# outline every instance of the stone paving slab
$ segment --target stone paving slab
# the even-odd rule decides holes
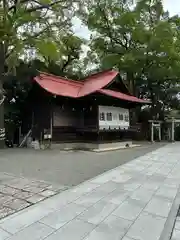
[[[171,240],[176,240],[180,239],[180,202],[179,204],[178,213],[177,213],[175,221],[173,230],[171,236]]]
[[[162,218],[157,216],[142,212],[138,217],[127,233],[127,236],[133,239],[144,240],[152,240],[159,239],[160,236],[163,230],[166,219],[167,218]]]
[[[75,240],[84,239],[85,236],[92,231],[95,227],[96,226],[92,224],[78,219],[73,219],[72,221],[66,224],[67,225],[61,228],[57,231],[56,231],[49,236],[47,236],[47,239],[50,240],[61,240],[59,239],[66,240],[71,239]]]
[[[32,240],[57,240],[61,239],[70,240],[129,240],[160,240],[163,234],[168,222],[171,210],[176,198],[180,183],[180,171],[179,150],[180,144],[170,144],[162,148],[147,154],[132,161],[103,174],[80,185],[56,195],[30,207],[5,218],[0,221],[0,230],[3,236],[1,240],[25,240],[27,235]],[[172,240],[179,240],[179,222],[177,221],[172,236]],[[170,194],[165,192],[170,189]],[[34,186],[33,191],[38,186]],[[34,234],[29,234],[34,231]]]
[[[116,216],[110,215],[110,216],[106,218],[103,222],[99,224],[99,226],[94,229],[89,235],[86,239],[87,240],[107,240],[111,239],[113,240],[117,240],[121,239],[124,235],[124,231],[125,233],[129,228],[131,226],[132,222],[118,217]]]
[[[40,222],[51,227],[55,229],[58,229],[73,219],[85,210],[86,209],[82,206],[78,205],[74,203],[70,203],[68,206],[64,207],[63,207],[59,210],[48,215],[41,219]]]
[[[67,189],[67,187],[42,181],[31,179],[23,178],[0,172],[0,219],[1,219],[9,215],[28,207],[51,196],[55,195],[66,189]]]

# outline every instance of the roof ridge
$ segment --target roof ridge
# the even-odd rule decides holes
[[[92,77],[93,78],[95,76],[100,75],[104,73],[111,72],[117,72],[117,73],[119,72],[113,69],[107,69],[109,70],[104,70],[90,75],[82,79],[83,80],[85,81],[89,79],[87,78],[91,78]]]
[[[61,79],[69,82],[76,83],[82,85],[83,85],[83,83],[79,81],[75,80],[60,76],[49,73],[44,72],[40,71],[39,70],[40,73],[45,75],[54,77],[55,78],[54,81],[58,82],[58,78],[62,78]]]
[[[98,90],[98,92],[106,94],[110,93],[114,94],[113,93],[117,94],[121,94],[122,96],[130,98],[128,99],[130,100],[126,99],[123,100],[132,101],[132,103],[135,99],[135,101],[141,103],[139,102],[144,103],[145,103],[149,104],[150,102],[150,101],[146,99],[142,99],[135,96],[120,92],[121,91],[116,91],[108,89],[102,89]]]
[[[95,74],[91,75],[88,77],[84,79],[84,83],[80,89],[79,90],[77,94],[78,98],[81,94],[80,95],[81,91],[83,88],[84,87],[87,85],[85,84],[89,82],[87,81],[94,80],[94,81],[97,79],[92,79],[100,75],[107,73],[112,73],[110,74],[115,73],[116,73],[117,76],[118,73],[119,72],[114,70],[110,69],[112,70],[107,70],[100,72],[99,72]],[[94,90],[96,91],[100,90],[98,89]],[[112,83],[113,79],[113,77],[111,80]],[[103,87],[105,86],[101,87],[101,90]]]
[[[120,91],[114,91],[110,89],[104,89],[104,87],[111,83],[115,77],[119,74],[117,71],[113,70],[107,70],[109,71],[105,71],[98,73],[94,74],[93,77],[89,75],[89,81],[80,82],[76,81],[70,79],[43,72],[39,72],[41,73],[35,77],[34,78],[34,79],[42,88],[51,93],[56,95],[70,97],[74,98],[78,98],[92,94],[94,92],[99,92],[99,93],[107,95],[111,97],[120,99],[126,101],[141,103],[148,103],[147,100],[140,99],[136,97],[129,94],[123,93]],[[97,81],[97,85],[95,84]]]

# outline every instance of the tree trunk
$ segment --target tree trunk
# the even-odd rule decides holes
[[[5,60],[5,56],[4,45],[1,41],[0,46],[0,148],[2,148],[6,145],[4,144],[5,142],[4,135],[5,131],[4,126],[4,104],[1,100],[3,99],[3,82],[4,72]]]
[[[132,72],[129,72],[127,73],[128,83],[129,86],[128,87],[130,94],[133,94],[131,95],[136,96],[136,89],[134,76]],[[129,113],[130,115],[130,124],[133,125],[131,126],[136,125],[137,121],[137,117],[136,110],[134,107],[134,109],[130,109]]]
[[[156,107],[156,102],[155,95],[152,82],[153,82],[151,78],[150,77],[147,79],[149,94],[150,92],[151,105],[150,114],[151,112],[152,120],[156,120],[154,119],[158,120],[156,118],[156,109],[155,105]]]
[[[0,106],[0,148],[3,148],[4,146],[4,135],[5,131],[4,126],[4,105],[3,102]]]

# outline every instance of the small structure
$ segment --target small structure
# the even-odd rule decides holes
[[[34,85],[28,99],[29,105],[25,107],[27,110],[24,114],[25,117],[23,123],[22,129],[26,134],[32,128],[32,138],[43,142],[49,139],[54,143],[61,143],[63,147],[70,146],[64,143],[76,143],[74,146],[82,148],[97,148],[97,145],[101,143],[106,143],[119,142],[124,140],[131,139],[131,129],[129,115],[129,110],[143,104],[150,104],[147,100],[137,98],[131,95],[122,80],[118,71],[110,70],[91,75],[82,81],[76,81],[45,73],[41,73],[34,78]]]
[[[165,121],[155,120],[149,120],[149,122],[151,125],[151,142],[154,142],[154,129],[157,129],[158,131],[158,140],[161,141],[162,139],[162,125],[164,125],[165,134],[164,139],[165,140],[167,140],[173,142],[175,141],[175,128],[177,124],[180,124],[180,119],[179,119],[172,117],[170,118],[166,118]]]
[[[162,138],[161,135],[162,129],[161,129],[163,121],[157,120],[149,120],[149,122],[151,125],[151,142],[154,142],[154,129],[157,129],[158,131],[158,139],[160,142]]]
[[[165,121],[167,126],[168,132],[168,140],[174,142],[175,140],[175,128],[177,124],[180,124],[180,119],[177,119],[173,117],[170,119],[166,119],[166,121]]]

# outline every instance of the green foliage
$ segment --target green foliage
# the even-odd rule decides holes
[[[77,64],[82,50],[82,45],[85,41],[75,36],[72,31],[72,18],[75,14],[76,10],[74,6],[79,4],[79,1],[65,0],[9,0],[3,0],[0,4],[0,100],[5,94],[5,119],[6,127],[13,129],[21,123],[22,116],[21,116],[23,107],[31,87],[32,77],[36,72],[36,70],[45,71],[59,75],[71,76],[75,76],[78,78],[82,73],[82,67],[81,70]],[[0,128],[3,128],[3,121],[0,120]],[[38,57],[40,60],[33,61],[31,60]]]
[[[38,74],[37,71],[47,72],[49,73],[67,77],[69,78],[78,79],[83,77],[82,69],[78,71],[74,69],[74,64],[68,66],[69,71],[67,72],[61,69],[59,65],[52,61],[48,64],[42,61],[36,59],[27,63],[22,61],[21,60],[18,67],[16,67],[16,76],[10,74],[5,77],[4,85],[3,85],[6,98],[5,99],[5,122],[7,129],[12,131],[21,125],[22,120],[23,116],[23,110],[27,105],[27,99],[30,91],[32,87],[33,82],[32,78]]]
[[[32,64],[25,64],[24,62],[20,62],[18,67],[17,68],[16,72],[16,76],[12,75],[9,74],[9,75],[5,77],[3,86],[6,98],[5,99],[5,111],[4,115],[5,119],[5,123],[7,128],[12,130],[19,126],[21,122],[22,112],[25,102],[27,98],[32,85],[32,76],[35,75],[35,71],[36,71]]]
[[[0,19],[0,54],[3,54],[4,58],[3,60],[6,65],[11,69],[18,64],[19,57],[23,55],[27,58],[27,51],[34,51],[37,55],[42,56],[45,60],[50,59],[54,61],[58,59],[59,55],[59,50],[62,46],[62,42],[59,42],[59,39],[70,34],[72,35],[71,24],[72,26],[71,20],[75,13],[74,6],[79,1],[63,0],[61,1],[57,0],[53,1],[49,0],[40,0],[36,1],[32,0],[4,0],[0,7],[1,18]],[[1,79],[3,74],[0,71]]]
[[[134,9],[128,4],[126,4],[122,1],[111,0],[113,1],[99,0],[98,3],[89,4],[87,14],[82,16],[83,21],[87,23],[89,28],[92,32],[90,44],[91,54],[96,56],[96,61],[100,67],[105,69],[112,68],[116,68],[127,73],[128,79],[128,84],[131,92],[139,96],[151,98],[152,102],[152,108],[154,112],[152,114],[156,115],[158,111],[168,108],[173,100],[175,92],[168,90],[176,87],[176,92],[179,91],[178,83],[180,78],[180,35],[179,31],[180,23],[180,18],[177,16],[170,18],[168,13],[163,10],[162,0],[142,0],[138,1]],[[91,62],[92,58],[89,54],[87,61]],[[159,103],[161,106],[159,109]]]
[[[56,43],[51,41],[47,39],[46,40],[42,42],[41,39],[38,41],[36,41],[36,46],[37,52],[41,55],[47,57],[45,58],[49,58],[55,61],[59,60],[58,59],[58,56],[57,47]]]

